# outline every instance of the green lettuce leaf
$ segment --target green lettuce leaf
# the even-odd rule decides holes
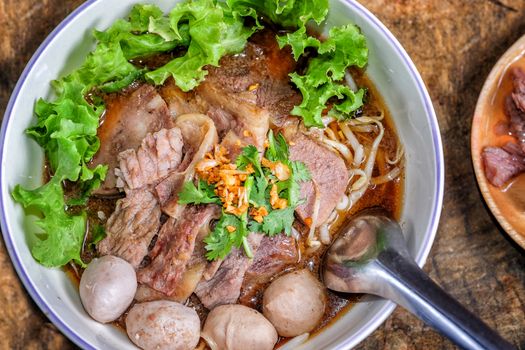
[[[316,87],[328,82],[337,81],[342,80],[348,67],[355,66],[362,68],[366,65],[368,58],[368,51],[366,39],[361,33],[358,27],[352,24],[340,27],[334,27],[330,29],[328,39],[319,46],[319,56],[314,58],[310,62],[306,73],[307,79],[307,84],[311,86]]]
[[[288,33],[282,36],[278,36],[277,39],[278,44],[281,49],[287,45],[290,45],[294,59],[297,61],[304,53],[307,48],[320,48],[321,42],[317,38],[307,35],[306,31],[306,27],[302,26],[296,31],[292,33]]]
[[[119,46],[126,60],[160,53],[170,51],[180,46],[186,47],[189,43],[189,32],[187,24],[181,26],[177,37],[175,39],[171,28],[163,28],[163,24],[169,23],[168,17],[163,17],[162,11],[154,6],[144,5],[136,5],[132,10],[129,21],[121,19],[114,22],[112,26],[104,31],[94,31],[94,37],[102,44],[115,46]]]
[[[305,126],[310,127],[318,127],[323,128],[322,118],[323,112],[327,107],[327,102],[333,98],[337,98],[338,102],[334,102],[333,106],[332,113],[341,119],[345,118],[358,109],[363,105],[363,101],[365,90],[361,89],[354,93],[347,85],[334,82],[328,82],[320,86],[313,86],[308,84],[308,76],[302,76],[295,73],[291,73],[291,80],[297,87],[300,91],[303,97],[302,103],[294,107],[291,114],[302,117]],[[335,113],[337,111],[342,113]]]
[[[34,190],[25,190],[20,185],[16,186],[12,193],[13,198],[18,202],[26,209],[36,212],[40,217],[35,224],[42,229],[42,233],[35,233],[30,236],[30,247],[33,257],[41,264],[48,267],[55,267],[64,265],[72,260],[83,266],[84,266],[80,256],[80,248],[84,239],[86,217],[85,212],[79,215],[71,216],[66,213],[62,187],[59,181],[53,178],[50,182]]]
[[[305,25],[308,21],[312,20],[319,24],[323,22],[328,12],[328,0],[267,0],[263,1],[259,0],[227,0],[228,5],[232,8],[237,10],[253,8],[260,14],[267,18],[273,23],[286,27],[300,27]]]
[[[150,21],[160,18],[164,15],[162,11],[158,6],[151,4],[136,4],[132,9],[129,15],[130,30],[137,33],[143,33],[149,30]]]
[[[170,11],[169,19],[172,32],[169,31],[165,20],[157,20],[153,22],[167,38],[176,38],[181,37],[181,27],[187,23],[189,30],[190,41],[186,54],[174,59],[164,66],[145,75],[147,80],[157,85],[162,84],[168,77],[172,76],[179,87],[184,91],[191,90],[204,80],[207,72],[203,67],[207,65],[218,66],[220,58],[228,54],[240,53],[244,48],[248,39],[260,26],[245,27],[243,16],[251,16],[256,19],[255,12],[240,8],[237,12],[223,3],[210,0],[195,0],[190,2],[180,3]]]
[[[362,68],[367,64],[368,54],[366,39],[357,26],[349,24],[345,26],[330,28],[329,35],[325,42],[321,42],[315,38],[308,36],[304,27],[300,28],[295,32],[277,38],[280,48],[290,44],[295,60],[302,56],[307,48],[317,49],[317,56],[310,59],[305,75],[294,73],[290,74],[291,80],[301,92],[303,99],[301,104],[295,107],[290,114],[300,116],[307,127],[323,127],[322,120],[323,113],[327,112],[339,119],[345,119],[350,117],[362,106],[365,93],[365,89],[360,89],[356,92],[352,91],[343,81],[348,68],[352,66]]]

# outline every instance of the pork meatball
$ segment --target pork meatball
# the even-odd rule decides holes
[[[137,287],[137,282],[135,270],[128,262],[118,257],[108,255],[92,260],[83,273],[80,281],[79,290],[81,301],[85,309],[92,318],[99,322],[104,323],[110,322],[116,320],[129,306],[133,300]]]
[[[320,322],[325,311],[326,303],[326,295],[324,286],[315,277],[310,271],[303,269],[282,276],[273,281],[266,290],[263,297],[263,314],[274,326],[280,336],[287,337],[292,337],[312,331]]]
[[[176,302],[163,300],[136,304],[131,308],[125,320],[127,333],[132,342],[139,347],[143,349],[169,350],[193,350],[198,344],[200,337],[200,320],[195,310]]]
[[[278,339],[277,332],[270,322],[258,311],[242,305],[237,304],[235,305],[224,305],[214,308],[209,314],[207,318],[201,335],[206,341],[212,350],[272,350]]]

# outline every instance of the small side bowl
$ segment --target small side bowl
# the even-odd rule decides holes
[[[500,145],[502,141],[507,141],[508,137],[496,135],[496,128],[498,123],[504,120],[502,97],[497,94],[502,85],[506,72],[520,59],[525,60],[525,36],[522,37],[512,45],[498,61],[488,76],[478,99],[472,123],[471,136],[471,154],[477,181],[484,199],[494,216],[502,227],[516,243],[525,249],[525,206],[519,204],[509,196],[507,192],[490,184],[486,178],[481,153],[484,147]],[[525,203],[525,193],[522,199]]]
[[[13,92],[3,120],[0,144],[0,187],[1,191],[0,214],[2,233],[14,266],[29,293],[49,319],[69,338],[83,349],[130,349],[135,348],[124,333],[111,325],[102,325],[91,319],[82,308],[77,288],[60,269],[45,269],[34,261],[28,248],[25,232],[35,229],[33,220],[25,215],[20,205],[13,202],[10,193],[17,183],[33,188],[41,183],[43,158],[42,151],[23,131],[34,122],[33,107],[38,97],[50,97],[49,82],[79,66],[94,44],[90,36],[92,28],[105,29],[115,20],[127,14],[137,0],[87,0],[54,30],[37,51],[24,71]],[[406,157],[405,194],[401,218],[410,252],[420,266],[424,264],[433,242],[436,233],[442,206],[444,176],[442,144],[436,116],[429,95],[417,70],[402,46],[381,22],[356,0],[332,0],[330,13],[325,29],[350,22],[357,24],[369,40],[370,58],[367,73],[388,106],[400,138],[404,144]],[[349,349],[354,347],[378,327],[395,308],[392,302],[370,298],[365,298],[348,312],[343,314],[331,325],[303,345],[301,349]],[[150,0],[166,11],[174,5],[174,0]]]

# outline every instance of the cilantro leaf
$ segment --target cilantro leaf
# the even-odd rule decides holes
[[[188,181],[183,184],[183,188],[179,194],[178,204],[217,204],[222,205],[221,201],[214,191],[215,187],[214,185],[210,185],[204,180],[200,179],[198,182],[198,187],[196,187],[192,181]]]
[[[279,161],[284,162],[288,161],[289,151],[288,146],[284,137],[280,132],[276,138],[271,129],[268,134],[268,147],[265,153],[265,157],[269,160],[273,162]]]
[[[230,252],[233,246],[240,248],[242,245],[248,257],[253,257],[252,253],[246,238],[248,236],[247,221],[247,213],[243,214],[240,218],[234,215],[228,214],[223,212],[212,233],[203,240],[206,244],[205,248],[207,251],[206,256],[208,260],[215,260],[219,258],[224,259]],[[227,229],[232,226],[235,230],[231,232]]]
[[[265,206],[269,208],[269,202],[267,198],[269,197],[269,190],[268,181],[265,176],[258,176],[254,178],[254,183],[250,190],[249,199],[250,203],[257,207]]]
[[[294,180],[298,182],[303,182],[310,181],[311,179],[311,175],[309,170],[305,163],[298,161],[292,161],[291,163],[292,169],[292,173],[294,177]]]
[[[206,256],[208,260],[215,260],[220,258],[222,259],[226,257],[231,250],[234,241],[226,227],[231,226],[237,230],[241,222],[235,215],[227,214],[223,212],[213,231],[203,241],[207,244],[205,247],[207,251]]]
[[[256,147],[252,145],[244,147],[239,155],[236,160],[236,164],[239,169],[244,170],[249,164],[253,165],[255,171],[257,176],[262,176],[263,172],[260,162],[259,153]]]
[[[294,218],[294,207],[290,206],[284,209],[272,210],[268,215],[263,218],[263,222],[261,227],[261,231],[271,236],[274,236],[283,232],[290,236]]]

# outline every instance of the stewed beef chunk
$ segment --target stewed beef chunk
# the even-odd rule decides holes
[[[247,257],[244,251],[241,249],[234,248],[224,260],[215,274],[212,278],[208,280],[204,279],[198,284],[195,293],[199,298],[203,305],[210,310],[219,305],[236,303],[239,297],[242,283],[246,272],[254,260]],[[252,252],[256,252],[262,239],[262,234],[251,233],[248,237],[248,241],[251,247]]]
[[[151,262],[149,265],[138,271],[138,281],[169,296],[174,293],[184,274],[195,249],[196,239],[201,229],[213,218],[217,216],[219,208],[215,205],[207,205],[205,206],[188,206],[184,208],[184,212],[178,220],[171,218],[163,225],[160,231],[155,245],[149,255]]]
[[[93,166],[100,164],[108,164],[108,170],[106,178],[102,186],[94,193],[100,195],[114,195],[118,193],[114,171],[118,164],[118,155],[123,151],[130,149],[138,149],[146,135],[164,128],[171,128],[173,124],[165,101],[160,97],[155,88],[150,85],[144,84],[132,92],[114,97],[107,102],[107,109],[97,135],[100,140],[100,149],[95,155],[92,162]]]
[[[114,169],[117,177],[117,188],[124,188],[126,192],[143,187],[147,185],[154,184],[168,175],[169,173],[177,168],[181,162],[183,143],[181,132],[178,128],[163,129],[153,134],[147,134],[138,150],[130,149],[123,151],[118,155],[119,163],[119,168]]]
[[[98,245],[98,250],[102,256],[110,254],[123,258],[136,268],[147,254],[149,245],[152,239],[159,229],[161,213],[160,206],[154,194],[147,188],[131,191],[125,198],[119,200],[113,213],[106,223],[106,227],[107,237],[102,240]]]
[[[522,172],[525,171],[525,156],[518,147],[516,153],[516,144],[508,144],[505,148],[493,147],[486,147],[482,153],[482,158],[484,163],[486,176],[490,183],[498,187],[502,186],[513,177]]]

